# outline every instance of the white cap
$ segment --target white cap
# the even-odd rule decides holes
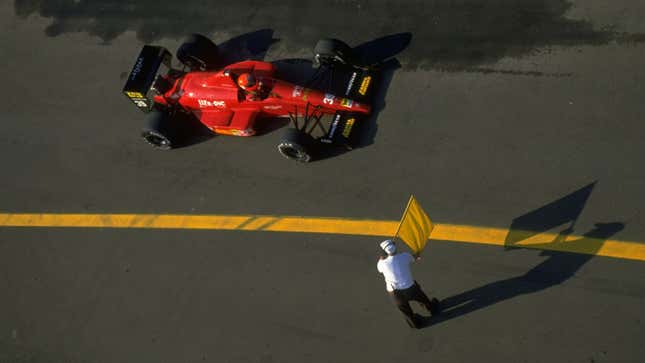
[[[389,239],[380,243],[380,247],[389,255],[393,255],[395,253],[396,249],[396,247],[394,243],[391,239]]]

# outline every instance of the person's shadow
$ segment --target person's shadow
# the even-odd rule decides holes
[[[573,276],[586,263],[593,258],[593,254],[582,254],[545,250],[539,254],[548,258],[522,275],[503,280],[490,283],[445,299],[441,301],[442,313],[431,318],[426,318],[424,326],[431,326],[472,312],[503,301],[522,295],[537,292],[562,283]],[[571,241],[564,241],[570,229],[562,231],[553,242],[542,245],[532,245],[536,248],[549,248],[556,247],[560,249],[584,250],[588,253],[594,253],[598,252],[606,240],[624,228],[624,224],[615,222],[613,223],[596,223],[594,229],[584,234],[581,238]]]
[[[540,256],[547,256],[548,258],[522,275],[503,280],[493,282],[441,300],[441,313],[432,317],[423,317],[423,327],[432,326],[515,297],[540,291],[562,283],[572,277],[579,269],[599,252],[606,240],[610,238],[624,228],[624,224],[619,222],[605,223],[596,223],[594,228],[576,239],[567,240],[595,185],[595,182],[566,196],[515,219],[512,225],[516,230],[511,229],[506,241],[508,251],[520,248],[518,242],[569,221],[571,226],[561,231],[552,241],[539,244],[530,244],[531,249],[541,249]],[[521,229],[531,225],[531,232]],[[540,223],[542,228],[537,228]]]

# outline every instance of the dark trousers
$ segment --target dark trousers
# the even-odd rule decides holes
[[[418,320],[409,303],[411,301],[417,301],[424,305],[427,311],[434,315],[438,313],[438,300],[434,299],[430,300],[422,290],[418,283],[415,281],[413,285],[407,289],[395,290],[388,293],[397,307],[404,315],[408,324],[413,327],[418,327]]]

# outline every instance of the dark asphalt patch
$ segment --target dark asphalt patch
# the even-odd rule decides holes
[[[419,67],[455,71],[469,70],[476,73],[480,66],[494,63],[504,57],[517,57],[532,55],[554,46],[603,45],[613,41],[639,43],[645,40],[644,34],[628,34],[611,27],[599,29],[590,21],[568,19],[567,14],[572,4],[565,0],[516,1],[512,0],[476,0],[458,1],[446,0],[395,2],[383,1],[343,1],[297,2],[280,0],[268,2],[260,1],[220,1],[210,4],[199,0],[171,1],[145,0],[141,1],[119,0],[91,2],[87,1],[49,1],[15,0],[15,13],[21,17],[37,14],[53,20],[44,30],[46,34],[53,37],[67,33],[84,32],[97,37],[107,44],[126,31],[134,31],[142,42],[150,43],[165,38],[183,38],[186,34],[195,32],[209,35],[218,32],[242,34],[260,29],[270,29],[291,49],[310,48],[318,38],[328,36],[341,38],[355,45],[370,39],[403,31],[410,32],[414,42],[402,60],[406,69]]]

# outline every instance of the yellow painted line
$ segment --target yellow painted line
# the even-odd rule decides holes
[[[645,261],[645,242],[590,238],[576,235],[568,235],[563,241],[554,242],[559,235],[555,233],[542,233],[518,242],[513,246],[536,249],[591,254],[602,256]],[[509,233],[509,229],[481,227],[462,225],[437,224],[431,235],[431,239],[450,241],[504,246],[506,237]],[[522,234],[521,230],[512,232]]]
[[[0,227],[62,227],[184,229],[229,230],[287,232],[340,234],[391,237],[395,232],[399,221],[368,220],[339,218],[284,216],[237,215],[165,215],[143,214],[30,214],[0,213]],[[541,233],[514,245],[529,248],[583,253],[611,257],[645,261],[645,243],[633,241],[604,240],[572,235],[567,236],[564,240],[556,242],[558,235],[554,233]],[[509,229],[447,224],[436,224],[431,239],[438,240],[504,246],[506,238],[509,233]]]

